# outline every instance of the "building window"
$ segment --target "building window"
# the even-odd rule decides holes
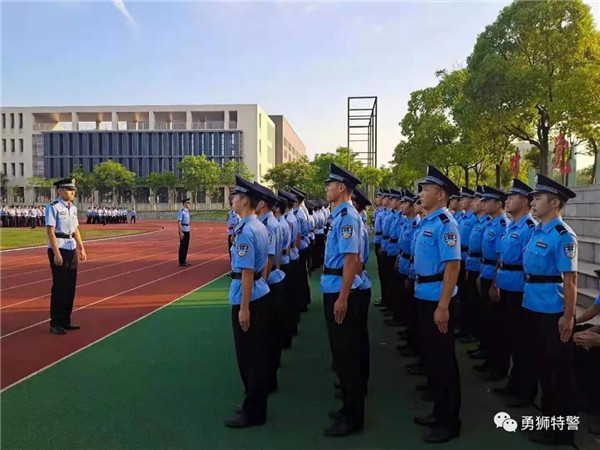
[[[4,113],[2,113],[2,129],[5,129],[6,127],[6,114]]]
[[[15,139],[11,139],[11,152],[15,152]]]
[[[13,177],[16,176],[16,165],[15,163],[11,163],[11,174]]]
[[[214,133],[211,133],[210,138],[210,146],[211,156],[214,156],[215,152],[215,137]]]
[[[220,133],[220,150],[219,154],[222,156],[224,156],[225,150],[225,135],[224,133]]]
[[[6,139],[2,139],[2,143],[3,151],[5,154],[7,150],[7,146]]]
[[[14,113],[12,113],[10,114],[11,122],[11,129],[14,129],[15,127],[15,120]]]
[[[24,139],[19,139],[19,148],[21,153],[25,152],[24,151]]]
[[[259,129],[261,129],[262,116],[263,115],[259,113]]]
[[[19,129],[23,129],[23,113],[19,113]]]
[[[24,177],[24,163],[19,163],[19,171],[20,177]]]
[[[7,163],[3,163],[3,174],[6,175],[7,175]]]
[[[261,156],[262,152],[262,141],[263,140],[259,139],[259,156]]]

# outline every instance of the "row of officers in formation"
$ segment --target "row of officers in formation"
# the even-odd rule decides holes
[[[126,207],[96,207],[92,205],[86,212],[86,224],[124,224],[128,223],[128,215],[130,218],[130,223],[136,223],[137,212],[133,208],[129,213]]]
[[[43,206],[25,205],[3,205],[0,209],[0,225],[3,227],[19,227],[23,228],[27,227],[34,228],[38,226],[44,226],[45,220],[45,210]]]
[[[509,193],[487,186],[461,189],[431,165],[416,194],[406,190],[378,190],[374,214],[375,244],[382,298],[374,304],[384,312],[388,326],[405,326],[406,344],[400,348],[404,356],[417,356],[419,362],[408,367],[410,374],[427,376],[427,382],[417,386],[434,405],[430,414],[413,419],[427,430],[423,440],[429,443],[444,442],[460,436],[461,394],[454,339],[480,343],[471,356],[485,361],[477,367],[489,381],[508,379],[507,384],[494,390],[512,400],[514,406],[530,406],[540,386],[544,416],[574,417],[577,411],[573,358],[575,341],[585,351],[598,345],[596,328],[573,334],[576,319],[577,237],[559,215],[567,200],[576,196],[571,190],[540,174],[535,190],[515,179]],[[365,268],[370,254],[365,209],[372,204],[357,187],[361,182],[351,172],[332,164],[326,183],[327,201],[306,202],[307,195],[299,189],[275,192],[237,177],[228,224],[232,279],[229,293],[236,357],[246,397],[224,424],[237,429],[266,423],[268,396],[278,388],[277,376],[282,350],[291,347],[301,316],[311,302],[309,273],[322,266],[321,285],[326,325],[341,409],[331,412],[326,436],[345,436],[363,429],[370,368],[367,319],[371,295],[371,280]],[[573,444],[573,430],[531,432],[531,440],[548,444]],[[588,321],[600,308],[600,299],[577,320]],[[447,208],[453,201],[460,203],[453,212]]]

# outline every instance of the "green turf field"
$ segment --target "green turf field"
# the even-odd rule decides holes
[[[292,348],[284,353],[280,375],[280,390],[270,397],[268,424],[262,427],[240,430],[226,429],[223,422],[243,396],[235,360],[227,295],[229,278],[224,277],[137,323],[1,394],[2,449],[96,449],[234,449],[239,450],[320,449],[361,450],[434,448],[420,442],[421,429],[411,423],[414,414],[427,412],[429,405],[419,400],[414,385],[424,379],[407,375],[403,365],[408,361],[397,356],[395,330],[383,325],[380,313],[372,308],[370,314],[372,375],[367,403],[366,428],[362,434],[340,439],[325,438],[322,433],[329,412],[339,406],[333,395],[333,378],[319,292],[317,275],[312,278],[313,302],[308,313],[303,315],[299,334]],[[506,408],[470,368],[473,363],[465,358],[466,345],[459,348],[463,395],[463,433],[460,439],[444,445],[444,449],[534,449],[522,432],[510,433],[493,426],[493,416]],[[536,415],[535,410],[508,410],[520,422],[521,415]],[[587,439],[581,449],[597,448],[591,438]],[[379,298],[376,285],[373,297]],[[371,261],[370,272],[376,273]]]
[[[34,229],[26,228],[2,228],[0,232],[0,250],[4,250],[25,247],[43,245],[47,243],[46,229],[42,227]],[[146,231],[144,230],[120,229],[113,229],[111,230],[81,230],[83,240],[97,239],[104,238],[136,234]]]

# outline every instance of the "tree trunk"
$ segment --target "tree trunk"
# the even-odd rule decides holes
[[[463,169],[465,173],[465,185],[468,189],[469,187],[469,168],[467,166],[463,166]]]
[[[590,139],[590,144],[592,145],[594,156],[593,164],[592,169],[592,173],[591,184],[596,184],[599,180],[596,179],[596,175],[598,164],[599,149],[597,143],[594,139]]]
[[[550,153],[549,144],[550,119],[547,113],[543,109],[539,109],[539,116],[540,116],[537,128],[538,139],[540,144],[540,174],[551,177],[550,163],[549,158]]]
[[[497,164],[499,163],[495,164],[495,175],[496,181],[495,179],[496,188],[498,188],[498,190],[501,186],[501,164]]]

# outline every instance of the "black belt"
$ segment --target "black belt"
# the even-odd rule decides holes
[[[512,271],[523,271],[524,269],[523,265],[513,264],[507,264],[500,262],[499,267],[499,269],[503,270]]]
[[[55,236],[58,238],[69,239],[73,238],[73,234],[59,233],[55,233]]]
[[[189,222],[188,224],[182,222],[181,225],[184,226],[189,226]]]
[[[480,252],[473,252],[469,251],[468,254],[468,256],[475,257],[480,257],[478,258],[482,257],[482,253]]]
[[[405,259],[411,260],[411,255],[403,253],[402,252],[400,256]]]
[[[417,283],[427,283],[443,281],[444,275],[443,273],[439,273],[434,275],[426,276],[415,275],[415,279]]]
[[[336,269],[332,268],[324,267],[323,269],[323,273],[324,275],[328,275],[343,276],[343,268]]]
[[[398,240],[400,239],[396,238],[392,238],[394,239],[390,239],[390,243],[398,243]]]
[[[379,236],[382,235],[382,232],[377,232],[376,231],[375,236]]]
[[[497,264],[497,260],[493,260],[484,258],[482,258],[482,264],[487,265],[495,265]]]
[[[362,266],[362,270],[365,271],[366,270],[366,266],[364,263]]]
[[[461,252],[468,252],[469,247],[467,246],[461,246]]]
[[[238,273],[234,272],[230,272],[230,277],[235,280],[239,279],[240,281],[242,278],[242,273],[240,272]],[[254,281],[256,281],[260,279],[262,275],[262,273],[260,272],[255,272],[254,275]]]
[[[563,283],[563,277],[560,275],[542,275],[524,274],[524,278],[526,283]]]
[[[389,240],[389,236],[387,236],[383,235],[383,239]]]

